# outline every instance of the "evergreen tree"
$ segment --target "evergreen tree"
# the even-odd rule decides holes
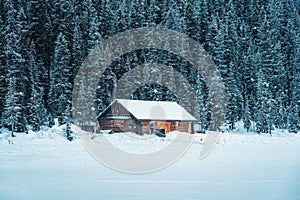
[[[7,90],[6,75],[7,71],[5,61],[5,54],[4,50],[5,46],[4,47],[5,42],[4,33],[5,35],[4,24],[2,20],[2,17],[0,17],[0,129],[3,125],[3,118],[2,114],[4,107],[6,91]]]
[[[14,77],[13,76],[10,80],[8,88],[8,92],[5,98],[6,99],[4,111],[4,122],[3,122],[6,127],[10,128],[12,137],[15,137],[14,131],[16,130],[15,125],[17,123],[17,116],[20,116],[21,112],[20,114],[21,109],[19,106],[19,101],[18,96],[14,95],[15,91],[14,92],[15,87],[15,83],[16,81]]]
[[[69,105],[71,100],[71,96],[72,86],[70,82],[71,73],[70,56],[70,52],[68,42],[63,34],[64,33],[60,33],[57,38],[54,56],[51,73],[50,94],[49,99],[50,111],[52,118],[58,117],[60,124],[65,123],[63,116],[66,109],[67,105]]]
[[[290,99],[290,104],[288,110],[288,128],[289,132],[297,133],[299,131],[300,127],[300,86],[299,88],[300,82],[300,59],[298,55],[300,54],[300,36],[299,32],[294,31],[293,34],[293,44],[294,42],[293,49],[293,54],[294,54],[292,62],[291,72],[292,76],[291,77],[290,92],[291,90]],[[299,19],[298,24],[300,24],[300,20]]]
[[[242,107],[243,103],[242,101],[242,97],[239,90],[238,91],[237,82],[235,79],[233,72],[233,68],[232,63],[230,63],[228,71],[227,90],[227,105],[226,112],[227,120],[229,124],[230,130],[235,129],[235,122],[236,122],[241,119]]]
[[[242,78],[242,82],[243,86],[242,93],[245,104],[247,102],[250,114],[251,119],[253,119],[254,114],[256,111],[255,105],[256,103],[256,89],[255,91],[257,79],[256,73],[257,74],[256,70],[257,70],[256,66],[257,62],[256,60],[257,58],[255,55],[255,46],[252,41],[250,39],[250,43],[246,53],[245,53],[243,57],[243,61]],[[244,105],[245,110],[244,111],[244,115],[246,115],[246,105]]]
[[[44,125],[48,125],[48,115],[47,110],[45,107],[44,98],[43,100],[44,94],[44,90],[42,86],[42,77],[40,68],[42,67],[40,62],[36,62],[35,58],[36,54],[35,50],[35,46],[33,42],[31,42],[31,47],[29,53],[29,61],[28,59],[29,66],[31,87],[31,91],[30,98],[28,104],[28,124],[31,125],[34,131],[39,131],[41,126]]]
[[[5,32],[5,43],[6,45],[4,49],[6,64],[7,73],[6,75],[6,79],[8,83],[7,93],[5,98],[4,119],[4,126],[9,127],[13,131],[22,132],[26,131],[26,127],[27,123],[25,113],[26,115],[26,103],[24,95],[26,90],[25,86],[26,80],[24,65],[24,60],[21,54],[22,52],[22,33],[25,29],[20,22],[20,15],[22,14],[22,9],[19,11],[21,14],[18,15],[18,13],[11,1],[6,1],[5,5],[7,9],[7,22]]]
[[[37,1],[33,0],[29,1],[28,8],[28,19],[29,31],[28,33],[30,37],[29,40],[30,42],[32,40],[35,44],[36,60],[41,63],[39,70],[42,72],[42,80],[41,80],[45,93],[46,94],[49,92],[49,80],[50,68],[52,60],[55,45],[56,33],[52,30],[55,29],[56,31],[57,27],[54,23],[56,20],[51,18],[51,13],[52,1],[41,0]],[[47,100],[47,96],[44,94],[44,99]]]
[[[73,133],[71,129],[72,120],[71,111],[72,113],[70,106],[71,105],[67,105],[67,106],[64,116],[65,119],[64,120],[66,123],[65,133],[65,137],[70,141],[74,140],[73,139],[72,133],[73,135]]]
[[[251,115],[249,107],[248,101],[246,101],[245,106],[244,117],[243,115],[244,129],[245,127],[248,133],[251,127]]]
[[[273,122],[272,110],[273,108],[273,102],[270,91],[270,84],[266,81],[265,74],[262,69],[259,69],[258,74],[257,89],[256,87],[257,92],[257,96],[256,111],[256,128],[258,133],[271,133]]]
[[[75,22],[72,41],[72,46],[71,50],[72,60],[71,60],[73,71],[73,77],[76,73],[77,75],[77,71],[81,65],[85,56],[84,52],[83,51],[83,40],[82,31],[80,28],[80,21],[78,16],[75,16],[74,19]]]
[[[299,87],[300,83],[300,72],[298,69],[295,73],[292,83],[292,96],[291,103],[289,109],[288,124],[288,128],[289,132],[296,133],[299,131],[300,127],[300,91]]]
[[[84,32],[82,33],[84,40],[85,44],[83,44],[83,49],[81,50],[85,51],[85,55],[86,55],[98,45],[101,41],[101,36],[99,32],[100,30],[99,18],[94,6],[92,0],[85,0],[82,2],[83,8],[82,6],[81,21],[81,30]],[[104,22],[107,23],[112,22],[108,20]],[[114,25],[110,24],[108,25],[112,26]],[[104,27],[108,27],[106,26],[103,24]]]

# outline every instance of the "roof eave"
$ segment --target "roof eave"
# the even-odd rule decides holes
[[[111,102],[109,106],[105,109],[102,111],[104,112],[102,112],[98,115],[96,119],[98,119],[102,117],[103,117],[103,116],[106,112],[113,104],[114,103],[117,101],[115,100]]]
[[[174,122],[196,122],[197,120],[196,119],[192,120],[187,120],[173,119],[137,119],[137,121],[159,121]]]

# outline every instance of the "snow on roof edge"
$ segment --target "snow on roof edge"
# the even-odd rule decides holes
[[[139,120],[151,120],[156,121],[154,120],[176,121],[197,121],[197,119],[190,114],[190,113],[185,110],[185,108],[180,105],[176,102],[166,101],[151,101],[139,100],[119,99],[114,100],[117,101],[127,110]]]

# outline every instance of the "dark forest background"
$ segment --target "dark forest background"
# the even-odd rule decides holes
[[[53,126],[53,118],[58,118],[61,124],[72,122],[72,89],[75,76],[81,64],[92,49],[107,38],[117,33],[134,28],[145,27],[162,27],[174,30],[187,35],[199,42],[214,60],[220,71],[225,84],[227,97],[226,122],[231,130],[235,128],[235,123],[243,120],[245,129],[263,133],[279,127],[296,133],[300,127],[300,0],[144,0],[104,0],[100,1],[92,0],[0,0],[0,109],[1,127],[6,127],[18,132],[24,132],[30,127],[36,131],[42,126]],[[208,127],[210,118],[210,107],[207,88],[200,76],[189,70],[192,66],[185,60],[169,52],[152,49],[144,49],[126,54],[114,61],[100,81],[95,100],[96,112],[100,112],[112,101],[115,85],[124,73],[143,63],[161,63],[172,67],[185,76],[194,88],[198,97],[199,109],[197,118],[204,130]],[[132,99],[163,100],[177,101],[176,96],[166,88],[151,83],[140,88],[132,94]]]

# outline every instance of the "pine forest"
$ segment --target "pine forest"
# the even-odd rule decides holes
[[[4,127],[16,132],[38,131],[43,126],[52,126],[56,117],[60,124],[72,124],[72,93],[74,81],[80,66],[92,50],[108,38],[118,33],[137,28],[148,27],[160,27],[170,29],[186,35],[200,43],[214,61],[220,72],[226,89],[226,126],[233,130],[238,122],[242,121],[246,130],[265,134],[276,128],[284,129],[296,134],[300,128],[300,0],[132,0],[79,0],[0,0],[0,127]],[[140,65],[150,63],[170,66],[186,78],[196,93],[199,107],[196,117],[204,130],[208,128],[211,116],[211,109],[207,86],[200,75],[196,73],[191,64],[181,57],[170,52],[157,49],[142,49],[127,53],[113,61],[100,80],[95,80],[98,86],[95,101],[95,111],[98,115],[113,101],[116,85],[125,73]],[[167,88],[157,84],[147,84],[134,91],[131,95],[131,99],[162,101],[178,101],[176,95]]]

